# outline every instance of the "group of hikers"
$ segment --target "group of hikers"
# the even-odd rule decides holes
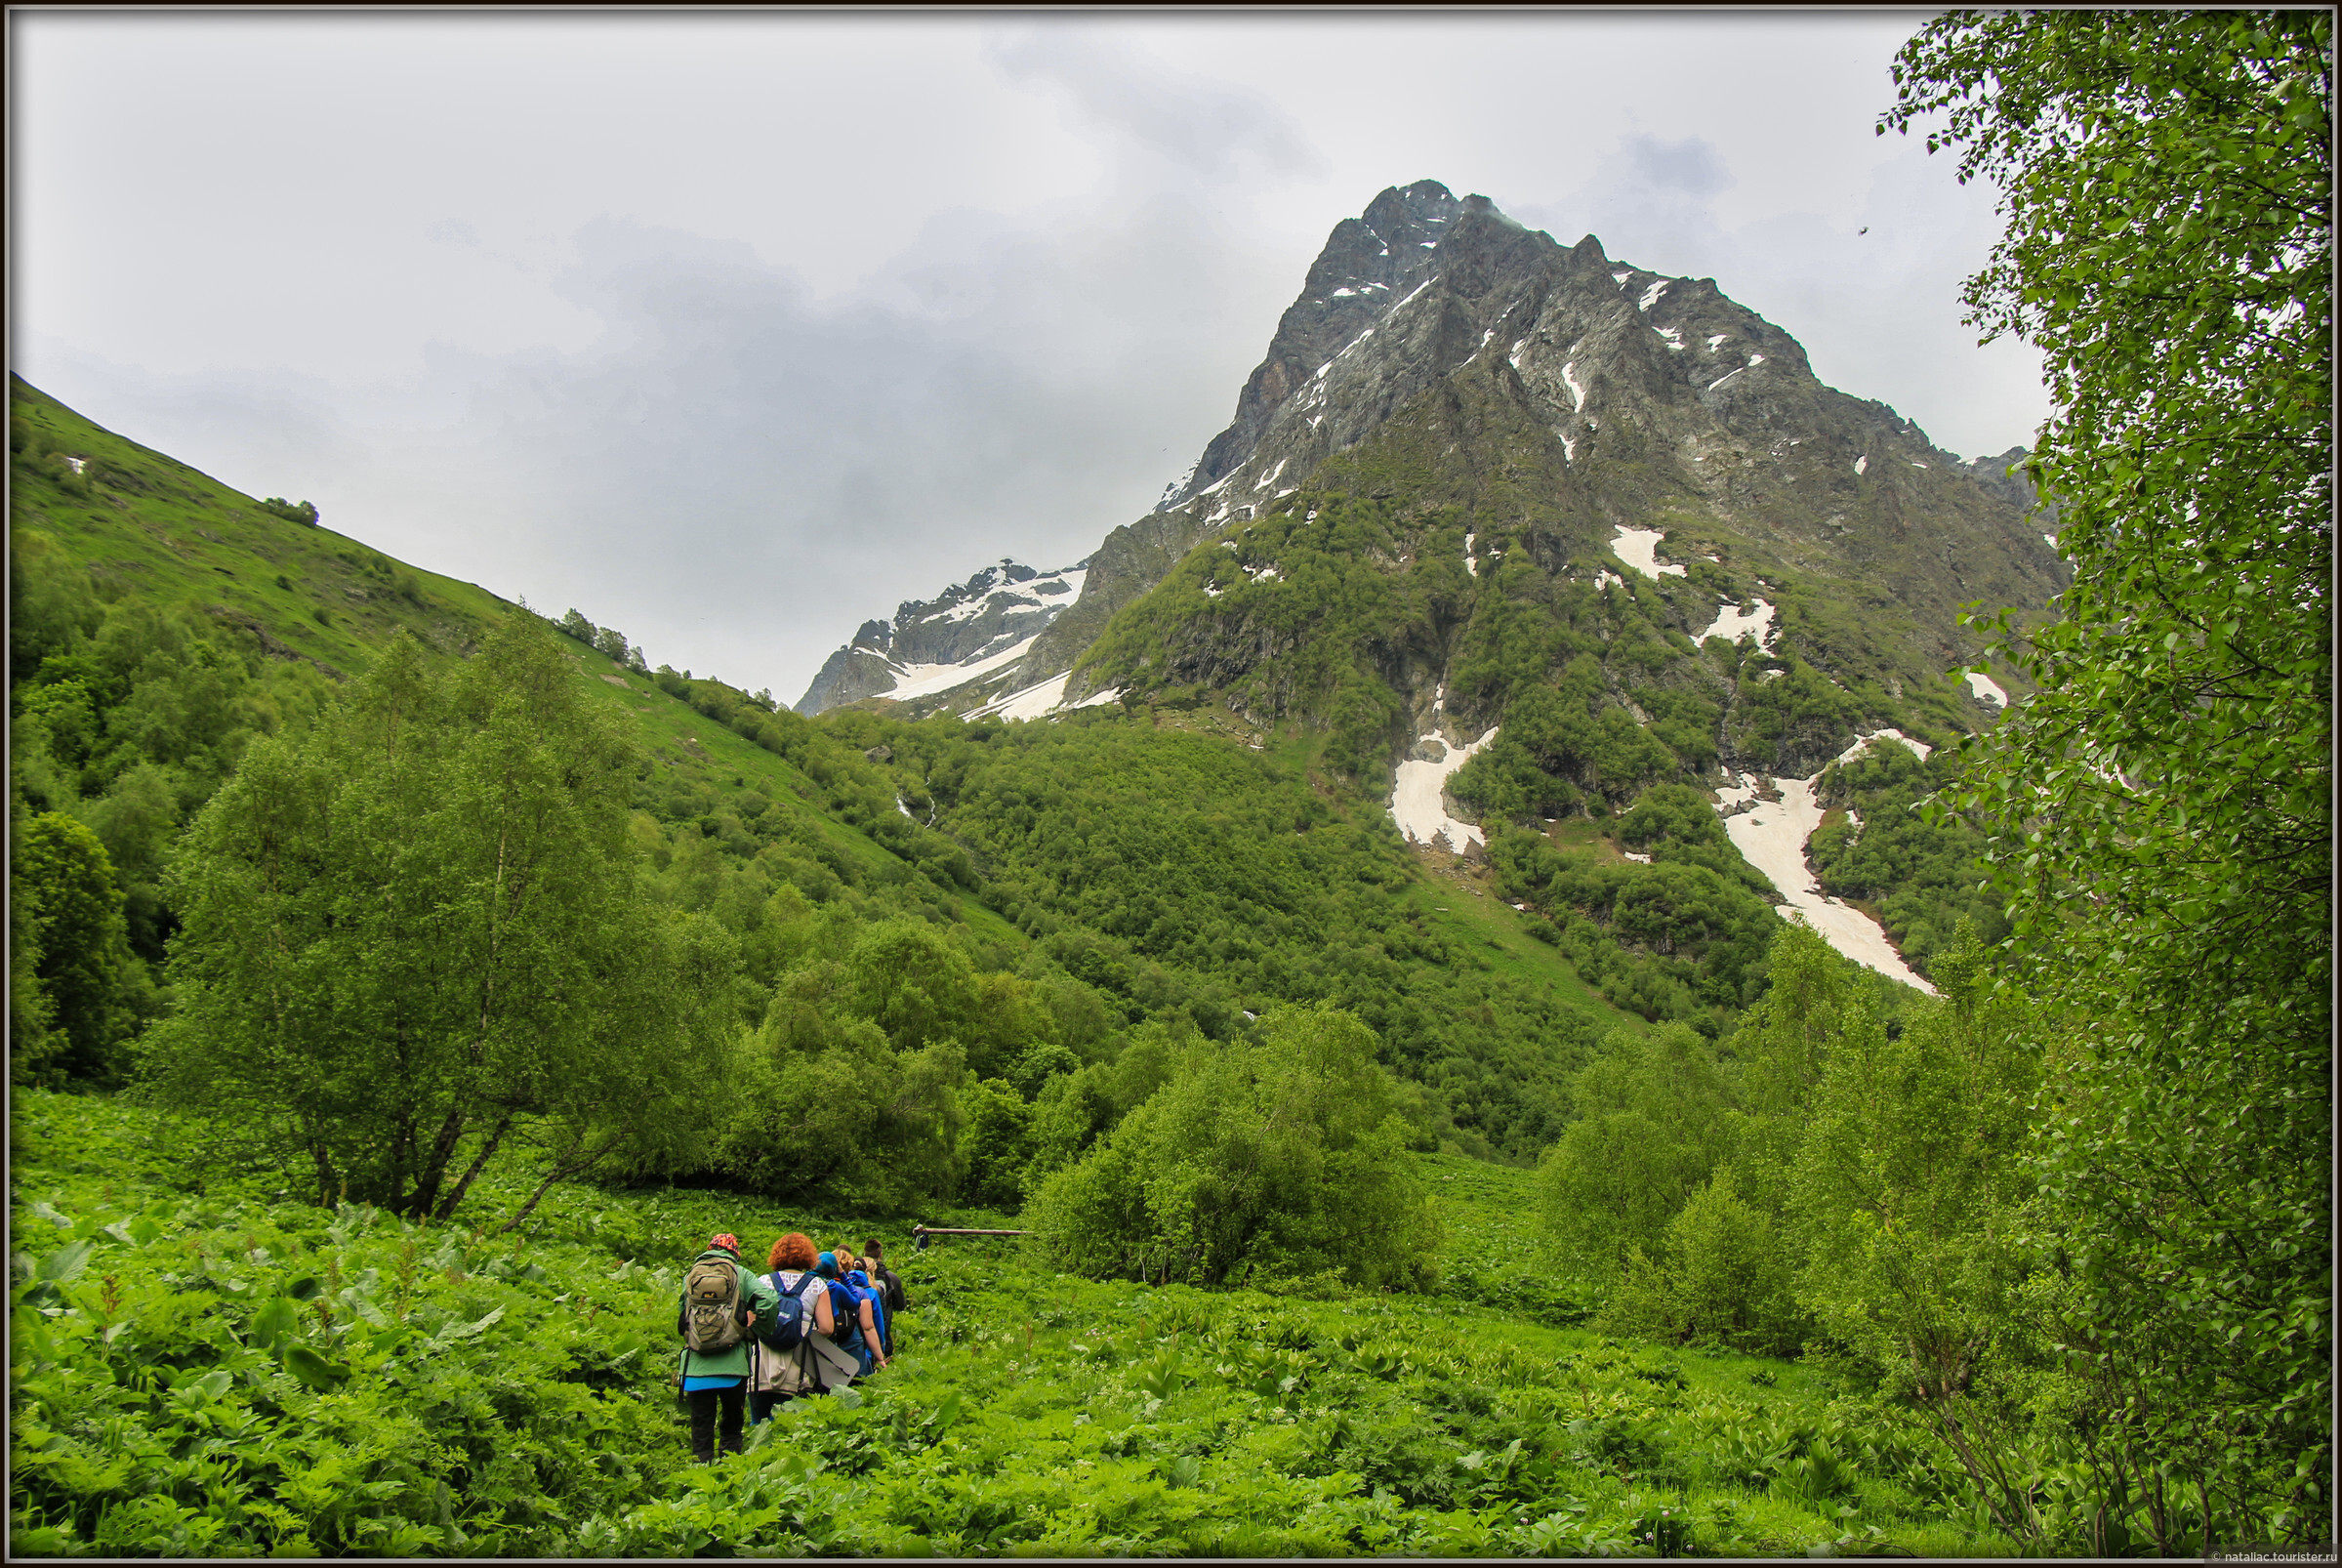
[[[725,1454],[742,1451],[745,1422],[761,1423],[785,1400],[829,1392],[867,1377],[892,1360],[894,1316],[908,1305],[901,1279],[883,1264],[883,1248],[877,1239],[865,1239],[860,1256],[844,1245],[823,1252],[803,1233],[790,1232],[775,1242],[767,1258],[768,1274],[758,1274],[742,1261],[740,1240],[729,1232],[716,1234],[687,1269],[677,1327],[685,1341],[678,1375],[698,1463],[714,1463],[719,1435]]]

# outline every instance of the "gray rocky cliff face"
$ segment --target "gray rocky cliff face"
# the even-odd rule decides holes
[[[2063,585],[2064,567],[2035,525],[2022,522],[2022,482],[1940,451],[1893,409],[1824,387],[1795,339],[1721,293],[1713,279],[1669,277],[1608,257],[1591,234],[1567,247],[1508,220],[1488,201],[1425,181],[1382,191],[1359,218],[1337,224],[1239,395],[1233,420],[1149,514],[1113,530],[1091,557],[1076,602],[1044,626],[1012,667],[959,695],[993,696],[1073,672],[1064,700],[1079,701],[1103,682],[1075,668],[1117,612],[1148,593],[1200,542],[1240,529],[1338,455],[1358,449],[1401,416],[1465,398],[1480,411],[1449,433],[1459,473],[1441,480],[1464,507],[1512,511],[1490,523],[1540,519],[1527,546],[1552,571],[1585,552],[1603,553],[1615,527],[1664,527],[1672,508],[1764,538],[1779,563],[1875,580],[1877,589],[1949,628],[1953,598],[2038,604]],[[1492,457],[1476,433],[1493,419],[1506,429],[1501,457]],[[1949,629],[1936,639],[1947,661],[1965,654]]]

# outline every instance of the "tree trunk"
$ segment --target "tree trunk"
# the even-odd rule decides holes
[[[319,1207],[332,1207],[335,1181],[334,1172],[327,1144],[322,1138],[313,1136],[310,1144],[311,1152],[315,1162],[319,1186]]]
[[[554,1184],[583,1173],[596,1163],[616,1146],[623,1135],[614,1133],[597,1146],[591,1148],[575,1159],[557,1164],[545,1177],[517,1212],[492,1234],[500,1235],[513,1230],[524,1222]]]
[[[434,1217],[442,1222],[449,1219],[468,1192],[470,1186],[495,1152],[513,1120],[513,1113],[507,1112],[494,1127],[475,1157],[447,1197],[437,1208]]]
[[[466,1119],[460,1107],[449,1111],[436,1135],[419,1176],[409,1208],[416,1217],[428,1216],[434,1206],[447,1165],[460,1141]]]

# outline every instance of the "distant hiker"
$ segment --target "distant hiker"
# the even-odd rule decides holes
[[[813,1269],[817,1254],[810,1238],[793,1231],[776,1241],[767,1259],[773,1271],[764,1282],[776,1295],[776,1319],[790,1315],[790,1302],[802,1303],[798,1313],[799,1336],[795,1343],[780,1347],[768,1340],[755,1348],[749,1397],[751,1419],[760,1424],[786,1399],[819,1394],[849,1383],[860,1372],[859,1362],[834,1342],[835,1315],[827,1285]]]
[[[875,1353],[876,1326],[866,1296],[857,1296],[853,1288],[844,1282],[837,1254],[825,1251],[817,1259],[816,1271],[828,1286],[837,1326],[832,1337],[836,1343],[856,1358],[865,1374],[883,1362],[883,1357]]]
[[[761,1317],[768,1320],[778,1307],[773,1289],[740,1262],[738,1238],[730,1233],[718,1233],[687,1268],[677,1324],[684,1342],[681,1365],[682,1386],[690,1415],[693,1451],[698,1464],[715,1462],[719,1413],[723,1452],[741,1452],[747,1380],[751,1371],[751,1331]]]
[[[873,1285],[882,1291],[890,1330],[893,1318],[907,1309],[907,1298],[901,1278],[884,1264],[883,1244],[879,1239],[866,1239],[863,1250]]]
[[[841,1258],[844,1281],[870,1314],[864,1324],[871,1347],[882,1365],[892,1356],[893,1350],[890,1316],[885,1307],[883,1293],[873,1281],[864,1259],[848,1256]]]

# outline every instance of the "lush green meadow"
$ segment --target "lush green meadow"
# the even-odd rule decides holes
[[[191,1132],[163,1114],[112,1098],[28,1093],[15,1105],[12,1554],[1147,1554],[2007,1552],[1952,1510],[1937,1462],[1814,1367],[1748,1356],[1620,1344],[1582,1326],[1582,1300],[1541,1266],[1529,1218],[1530,1175],[1447,1155],[1422,1160],[1448,1232],[1447,1287],[1435,1296],[1293,1295],[1073,1280],[1009,1242],[958,1240],[913,1254],[907,1217],[834,1219],[708,1191],[560,1189],[517,1235],[414,1225],[358,1205],[321,1210],[189,1159]],[[696,1467],[668,1385],[681,1263],[719,1227],[760,1250],[786,1227],[828,1241],[883,1235],[910,1288],[896,1366],[861,1391],[790,1410],[738,1457]],[[517,1181],[481,1194],[484,1215],[522,1191]]]

